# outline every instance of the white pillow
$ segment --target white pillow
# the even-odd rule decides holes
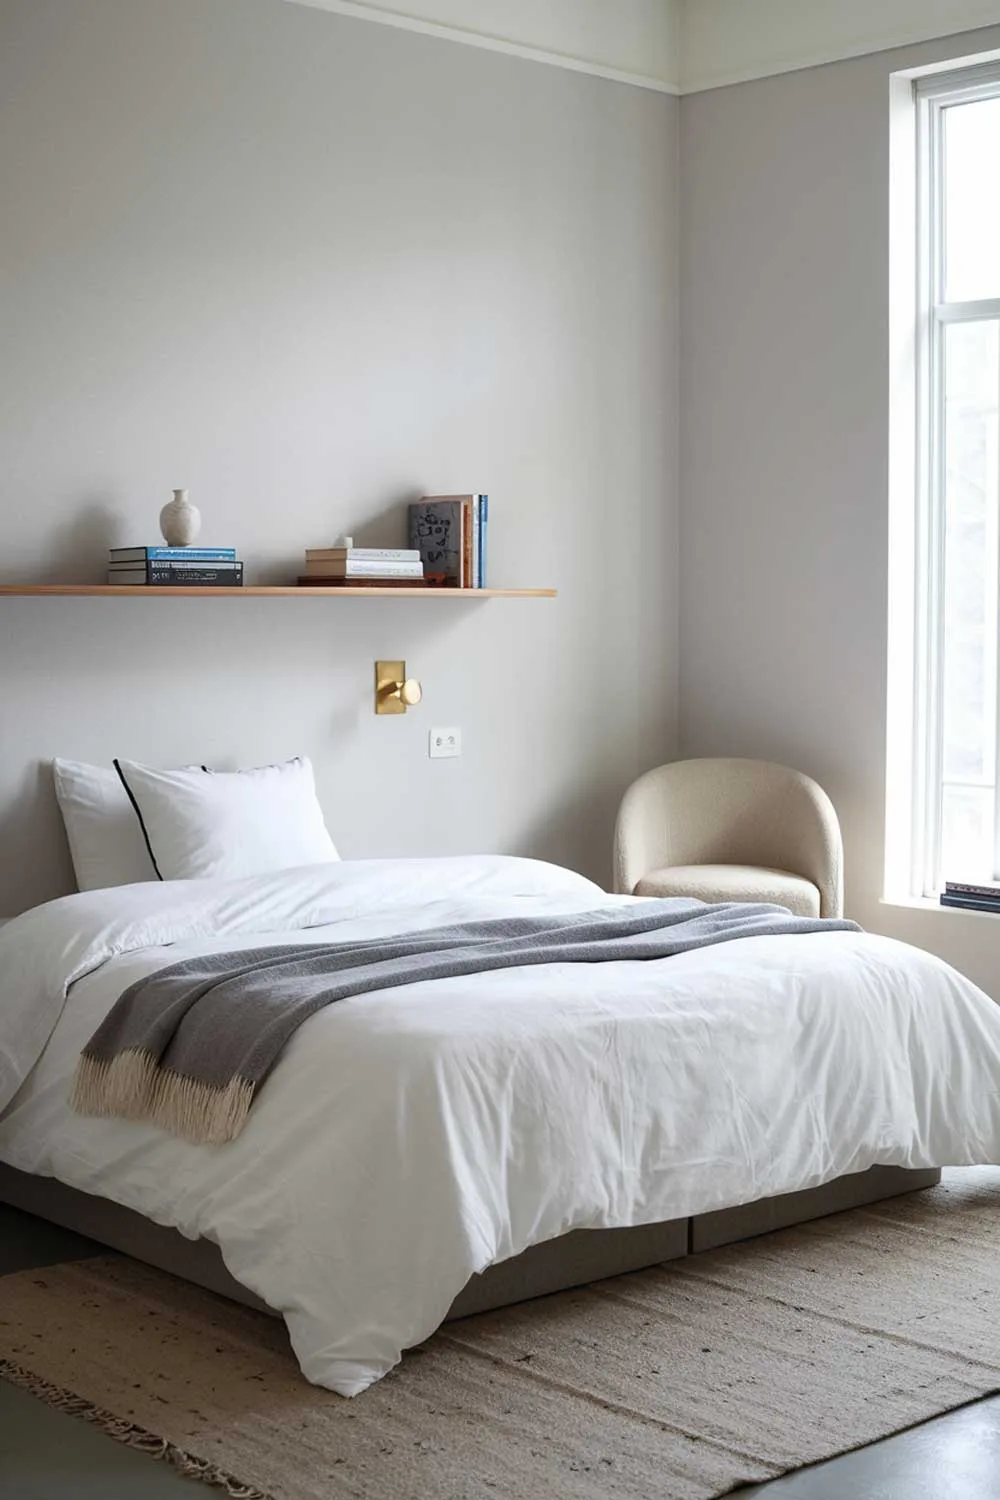
[[[125,760],[114,763],[134,806],[157,874],[164,880],[195,878],[237,878],[338,859],[317,798],[311,762],[298,757],[284,764],[228,773],[155,769]]]
[[[114,767],[103,767],[57,758],[53,763],[55,788],[66,831],[79,890],[84,891],[157,880],[157,876],[131,803]]]

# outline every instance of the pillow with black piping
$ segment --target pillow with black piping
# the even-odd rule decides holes
[[[53,774],[56,794],[68,840],[78,889],[84,891],[154,881],[158,878],[129,798],[115,769],[57,757],[53,762]]]
[[[316,793],[311,762],[302,756],[281,764],[233,772],[166,771],[119,759],[114,764],[134,808],[155,871],[161,880],[197,878],[238,878],[311,864],[336,861],[339,857],[328,832]]]

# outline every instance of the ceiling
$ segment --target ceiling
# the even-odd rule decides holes
[[[1000,23],[1000,0],[290,0],[297,3],[504,52],[672,93],[689,93]]]

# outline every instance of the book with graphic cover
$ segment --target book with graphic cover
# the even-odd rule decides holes
[[[467,496],[427,497],[409,506],[409,545],[420,552],[426,580],[433,585],[451,587],[469,587],[466,542],[467,517],[471,515],[471,497]]]
[[[488,514],[488,496],[480,494],[449,496],[429,496],[409,506],[409,546],[419,549],[428,581],[439,586],[482,588],[486,586],[486,530]]]

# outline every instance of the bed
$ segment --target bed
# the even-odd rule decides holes
[[[266,943],[350,941],[520,913],[565,914],[633,903],[563,869],[530,860],[487,857],[332,863],[235,880],[174,880],[82,892],[29,911],[0,931],[0,1192],[16,1203],[282,1315],[305,1377],[349,1397],[365,1389],[449,1316],[645,1264],[934,1181],[940,1166],[1000,1161],[1000,1016],[988,997],[935,957],[878,936],[839,931],[748,939],[652,962],[513,968],[359,996],[313,1015],[292,1038],[238,1138],[221,1147],[196,1146],[147,1124],[77,1115],[67,1101],[79,1051],[126,987],[186,955],[239,951]]]

